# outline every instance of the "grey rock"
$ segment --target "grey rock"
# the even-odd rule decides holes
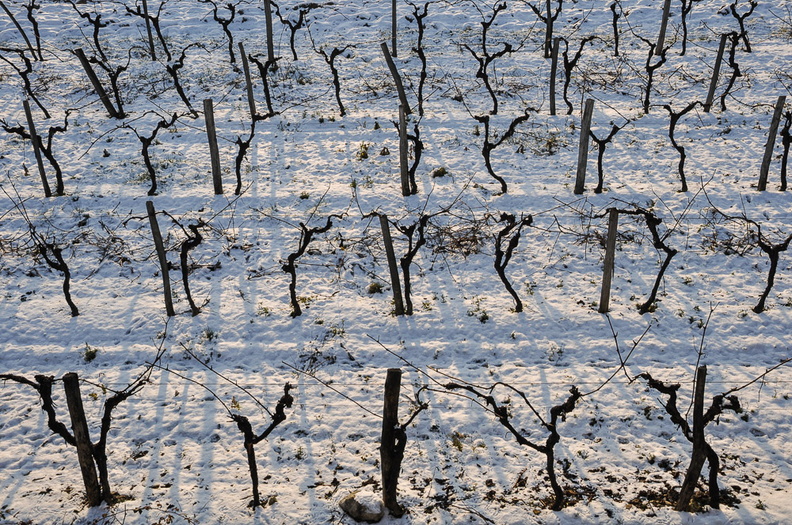
[[[380,497],[370,490],[362,490],[353,492],[343,498],[339,503],[340,508],[348,515],[358,522],[377,523],[385,516],[385,508]]]

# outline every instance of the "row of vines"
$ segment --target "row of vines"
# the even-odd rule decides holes
[[[206,373],[197,375],[183,369],[162,346],[138,376],[123,388],[83,378],[81,386],[90,388],[94,406],[100,407],[98,421],[87,421],[80,392],[80,380],[74,372],[59,378],[39,374],[32,378],[14,374],[1,374],[0,379],[35,389],[51,431],[77,450],[88,505],[115,504],[130,497],[112,489],[110,476],[112,449],[131,450],[131,444],[122,445],[130,437],[116,432],[112,443],[108,440],[115,410],[141,396],[145,385],[171,383],[187,390],[191,385],[210,394],[202,403],[218,403],[227,417],[226,424],[241,434],[225,450],[235,451],[241,463],[246,455],[252,490],[249,507],[265,507],[277,501],[277,485],[274,494],[262,499],[256,446],[267,439],[276,448],[278,427],[316,405],[328,407],[325,395],[344,401],[349,417],[366,419],[382,428],[378,441],[367,444],[360,434],[342,446],[360,449],[379,449],[379,461],[368,462],[381,473],[379,481],[371,480],[381,494],[382,503],[377,510],[355,502],[356,491],[340,501],[341,509],[359,521],[378,521],[386,510],[397,518],[409,510],[399,502],[398,490],[405,453],[425,439],[426,418],[437,422],[443,418],[431,415],[434,410],[482,411],[521,447],[543,456],[534,483],[540,492],[528,506],[558,510],[596,496],[613,495],[613,489],[599,493],[570,470],[570,461],[560,452],[576,447],[560,443],[595,439],[597,428],[608,427],[607,415],[564,425],[575,412],[605,402],[597,395],[614,384],[656,394],[658,406],[643,409],[645,417],[669,418],[668,428],[661,437],[666,442],[676,432],[693,446],[686,473],[682,477],[681,459],[665,459],[656,467],[672,474],[682,487],[657,491],[654,480],[631,501],[635,505],[672,505],[679,511],[699,511],[708,507],[717,509],[723,500],[732,507],[740,502],[738,489],[718,485],[719,474],[729,474],[721,465],[722,452],[714,448],[705,431],[711,422],[734,424],[737,418],[727,418],[727,410],[748,423],[753,411],[744,411],[737,393],[767,381],[767,377],[791,360],[786,360],[739,385],[707,398],[707,366],[697,367],[694,381],[676,382],[664,381],[647,372],[636,373],[629,362],[651,325],[626,348],[621,348],[618,335],[613,332],[619,363],[602,382],[582,391],[577,384],[544,383],[555,390],[550,397],[559,404],[542,406],[544,396],[520,383],[500,381],[488,385],[469,382],[432,367],[419,368],[372,337],[372,341],[403,364],[412,379],[412,395],[401,394],[402,369],[389,369],[384,386],[384,407],[381,412],[373,410],[372,388],[362,397],[348,384],[339,384],[312,368],[287,365],[300,387],[285,381],[279,400],[261,401],[260,386],[214,369],[209,359],[182,345],[184,357],[200,364]],[[597,473],[597,459],[581,453],[577,468]],[[295,439],[312,449],[308,432],[288,429]],[[455,447],[462,451],[461,439],[469,436],[452,429],[447,431]],[[63,398],[71,421],[71,432],[56,408]],[[346,478],[346,490],[360,485],[359,473]],[[157,437],[148,432],[144,450],[154,446]],[[268,461],[266,481],[281,458]],[[709,472],[705,486],[700,485],[700,476],[705,463]],[[89,425],[98,429],[99,438],[93,442]],[[408,415],[399,417],[400,404],[407,404]],[[148,427],[159,428],[163,422],[147,421]],[[331,495],[335,495],[340,483],[334,478]],[[56,388],[62,382],[65,394],[59,394]],[[307,391],[314,391],[317,399],[306,397]],[[425,476],[429,473],[413,471],[412,475]],[[754,429],[754,436],[760,439],[763,433]],[[145,443],[135,438],[138,449]],[[432,432],[440,431],[434,423]]]

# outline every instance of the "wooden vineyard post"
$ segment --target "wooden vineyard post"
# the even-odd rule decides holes
[[[779,125],[785,102],[786,96],[783,95],[778,97],[770,127],[764,154],[760,170],[760,175],[757,187],[758,191],[765,191],[767,186],[767,181],[771,162]]]
[[[404,107],[407,114],[411,113],[401,78],[387,47],[387,43],[383,42],[381,44],[381,48],[387,64],[395,83],[400,101],[400,104]]]
[[[408,161],[407,117],[406,109],[403,105],[399,105],[399,153],[400,175],[402,195],[407,196],[411,195],[410,188]]]
[[[397,0],[392,0],[391,30],[392,34],[391,39],[392,57],[397,57]]]
[[[701,471],[707,457],[704,429],[704,399],[707,371],[707,367],[703,365],[697,369],[694,394],[692,439],[693,450],[690,464],[680,491],[675,510],[680,511],[687,511],[692,497],[700,476]]]
[[[274,54],[274,47],[273,26],[272,15],[271,0],[264,0],[265,18],[266,22],[267,44],[267,56],[269,62],[274,62],[275,59]]]
[[[601,293],[598,310],[599,313],[607,313],[609,309],[610,295],[612,279],[614,273],[615,251],[618,226],[618,209],[614,208],[609,208],[608,232],[606,246]]]
[[[120,118],[121,116],[113,105],[106,91],[100,82],[83,51],[80,47],[74,51],[86,73],[94,89],[99,96],[101,101],[106,109],[111,118]]]
[[[401,378],[402,372],[397,368],[389,368],[387,372],[385,386],[382,431],[380,448],[383,502],[386,508],[396,517],[403,515],[404,509],[397,503],[397,489],[401,458],[396,452],[397,432],[400,427],[398,419],[398,410]]]
[[[558,57],[560,42],[560,37],[553,38],[553,43],[551,57],[550,86],[550,115],[556,115],[556,83],[558,64]]]
[[[587,99],[585,103],[584,108],[581,125],[580,140],[579,144],[578,161],[574,194],[578,195],[583,193],[584,189],[590,139],[590,129],[594,103],[594,99]]]
[[[42,183],[44,191],[45,197],[50,198],[52,195],[46,176],[40,148],[40,137],[37,135],[29,103],[27,99],[23,99],[23,104],[34,153]]]
[[[546,0],[546,29],[544,50],[544,54],[545,58],[550,58],[552,50],[550,47],[554,45],[553,40],[553,18],[551,12],[551,0]]]
[[[246,55],[243,43],[239,41],[238,45],[241,57],[245,78],[248,103],[252,121],[255,121],[256,117],[255,99],[254,97],[251,76],[248,57]]]
[[[147,35],[149,43],[150,56],[152,61],[156,61],[156,55],[154,42],[151,27],[151,22],[149,16],[148,9],[147,0],[142,0],[143,11],[146,25]]]
[[[93,447],[91,442],[80,393],[78,374],[72,372],[64,375],[63,380],[66,399],[72,425],[73,433],[76,443],[77,452],[89,506],[94,507],[101,504],[102,496],[92,452]]]
[[[153,238],[160,266],[163,282],[163,290],[167,316],[175,316],[172,297],[168,268],[168,263],[160,231],[156,217],[154,206],[152,201],[147,201],[146,206]]]
[[[213,110],[213,103],[212,99],[205,99],[203,103],[206,129],[211,161],[212,177],[215,195],[219,195],[223,193],[221,169],[220,164],[219,151],[217,142],[215,122]]]
[[[707,97],[703,107],[704,112],[709,112],[713,103],[714,95],[717,84],[725,48],[726,42],[728,38],[728,34],[722,34],[716,59],[714,66],[713,73],[709,88]]]
[[[399,316],[404,315],[404,306],[399,276],[398,267],[391,237],[388,219],[386,214],[380,214],[379,217],[386,253],[391,280],[391,285],[393,293],[395,311],[395,315]]]
[[[671,0],[664,0],[663,12],[661,24],[657,42],[654,55],[661,56],[663,53],[663,47],[665,44],[665,40],[670,12]]]

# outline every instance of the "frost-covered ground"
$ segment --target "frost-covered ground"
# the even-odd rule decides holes
[[[775,101],[792,89],[792,14],[786,0],[761,0],[745,22],[752,53],[740,41],[733,58],[742,73],[720,104],[733,70],[727,48],[712,112],[696,107],[679,120],[674,138],[685,149],[688,192],[680,192],[679,155],[668,137],[670,114],[706,97],[721,34],[740,30],[726,3],[707,0],[693,2],[686,53],[682,54],[680,2],[672,2],[665,63],[654,70],[649,113],[642,111],[649,46],[657,40],[663,3],[643,0],[565,2],[553,26],[568,43],[570,61],[589,35],[569,82],[570,116],[562,96],[563,69],[560,65],[556,117],[549,114],[550,61],[543,57],[544,26],[526,2],[509,2],[490,26],[486,47],[491,55],[511,44],[513,51],[493,60],[487,69],[500,106],[490,118],[494,141],[530,106],[529,117],[492,155],[493,170],[509,185],[505,195],[486,169],[481,151],[486,129],[474,118],[493,109],[472,51],[482,58],[482,21],[493,17],[493,2],[429,2],[423,39],[427,68],[422,118],[418,116],[418,28],[413,6],[400,1],[397,59],[424,151],[416,172],[418,194],[402,198],[399,182],[398,99],[379,44],[390,39],[390,2],[280,2],[281,16],[296,24],[300,7],[308,11],[292,57],[287,26],[275,17],[276,70],[269,74],[274,116],[260,121],[241,165],[242,193],[235,196],[234,161],[251,128],[237,42],[264,62],[266,38],[263,2],[238,2],[229,25],[237,64],[230,63],[228,40],[209,3],[183,0],[150,3],[172,55],[171,63],[157,41],[157,62],[149,59],[145,25],[131,1],[77,3],[80,13],[101,16],[98,40],[110,66],[129,66],[118,76],[126,117],[109,119],[71,48],[99,57],[91,24],[68,3],[47,1],[31,11],[40,29],[43,60],[31,62],[31,89],[51,117],[31,100],[37,132],[69,124],[52,136],[51,152],[63,170],[65,195],[44,199],[31,143],[11,128],[25,129],[22,38],[6,13],[0,15],[0,91],[2,199],[0,210],[0,374],[61,376],[77,371],[94,440],[104,399],[136,378],[163,351],[146,387],[116,408],[108,443],[110,483],[120,503],[88,509],[75,450],[50,431],[35,390],[11,380],[0,385],[0,522],[14,523],[351,523],[336,505],[343,496],[364,486],[379,491],[379,442],[385,369],[403,368],[401,420],[408,418],[416,394],[429,405],[410,426],[398,493],[409,513],[387,523],[784,523],[792,516],[791,411],[789,373],[783,366],[737,393],[744,412],[726,412],[705,431],[720,460],[721,509],[681,514],[671,508],[689,462],[691,446],[663,408],[666,398],[634,376],[644,371],[667,383],[681,383],[679,409],[687,416],[697,364],[708,365],[707,407],[713,395],[747,384],[790,355],[792,258],[784,251],[763,313],[752,312],[767,282],[770,259],[757,245],[757,226],[770,244],[780,244],[791,235],[789,193],[779,191],[781,137],[776,144],[767,192],[755,188]],[[481,405],[441,388],[450,376],[485,388],[501,381],[524,393],[543,418],[576,387],[585,394],[559,428],[555,470],[569,497],[566,508],[553,512],[544,456],[519,444]],[[621,215],[609,315],[598,313],[608,207],[653,212],[668,246],[677,249],[650,312],[639,314],[665,256],[638,217]],[[389,215],[397,258],[408,252],[407,228],[427,214],[426,240],[411,265],[413,316],[395,316],[381,227],[372,211]],[[227,412],[246,414],[259,432],[271,421],[246,391],[272,410],[288,381],[296,401],[282,424],[256,447],[264,508],[250,510],[250,479],[241,435]],[[599,138],[625,124],[604,151],[605,191],[595,195],[597,148],[590,150],[586,192],[573,194],[584,99],[595,99],[592,129]],[[502,214],[530,217],[505,272],[525,306],[520,314],[493,267]],[[165,240],[177,315],[166,317],[159,269],[146,213],[146,200],[153,201]],[[530,440],[543,444],[547,434],[516,392],[500,386],[493,393],[509,408],[515,428]],[[202,100],[214,99],[225,193],[213,195]],[[302,228],[322,228],[298,260],[296,293],[304,314],[292,318],[285,262],[299,247]],[[179,248],[198,221],[203,241],[189,253],[190,287],[200,314],[191,316],[180,272]],[[63,274],[47,265],[36,243],[61,248],[79,315],[72,318],[62,292]],[[152,141],[150,152],[159,185],[153,197],[138,137],[147,137],[175,112],[179,118]],[[340,115],[325,54],[334,51],[346,116]],[[198,117],[191,116],[168,73],[186,49],[179,79]],[[37,47],[24,2],[4,1]],[[69,422],[61,382],[53,388],[59,419]],[[253,65],[257,110],[266,113],[261,76]],[[219,3],[218,17],[228,20],[232,12]],[[751,7],[741,0],[734,5],[739,16]],[[614,12],[620,37],[615,57]],[[43,161],[54,191],[54,170]]]

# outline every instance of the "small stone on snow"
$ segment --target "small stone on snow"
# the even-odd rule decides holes
[[[384,517],[385,509],[380,496],[376,494],[370,489],[364,489],[359,491],[353,492],[342,499],[339,503],[340,508],[348,515],[359,522],[377,523]]]

